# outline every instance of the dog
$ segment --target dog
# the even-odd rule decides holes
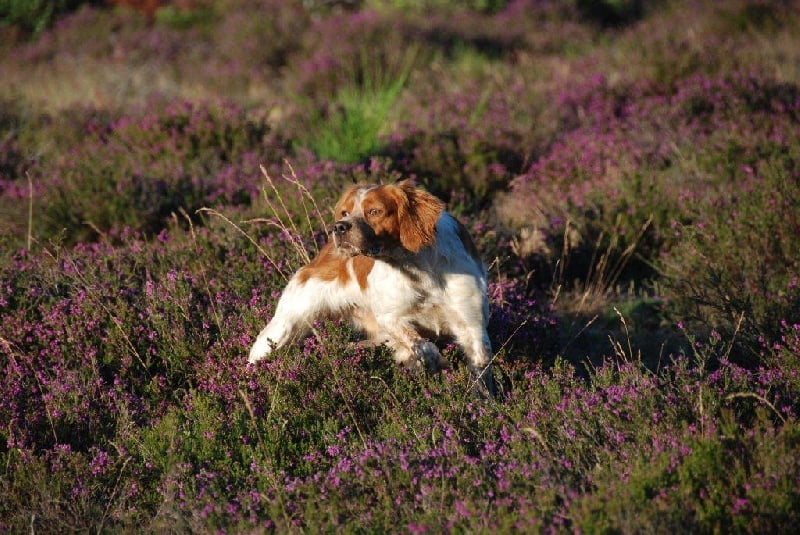
[[[331,238],[312,261],[293,275],[278,302],[273,318],[258,335],[249,353],[249,363],[255,364],[273,351],[306,334],[317,319],[348,319],[367,336],[367,343],[384,344],[393,350],[396,363],[410,367],[437,371],[447,366],[437,347],[429,338],[451,337],[465,353],[468,367],[474,378],[473,388],[480,397],[495,396],[491,344],[487,331],[489,308],[487,293],[487,270],[467,229],[446,210],[441,200],[408,181],[393,184],[353,186],[346,190],[336,206]]]

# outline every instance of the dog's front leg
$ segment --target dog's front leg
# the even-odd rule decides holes
[[[301,283],[296,274],[290,281],[280,298],[273,318],[259,334],[251,348],[248,361],[253,364],[264,358],[274,350],[283,346],[289,342],[304,335],[309,331],[311,326],[329,307],[323,297],[326,293],[319,288],[320,283],[313,278]]]

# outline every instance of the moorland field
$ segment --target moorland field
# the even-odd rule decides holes
[[[216,0],[148,1],[6,0],[0,6],[0,532],[385,532],[786,533],[800,522],[800,3],[791,1],[485,0]],[[253,367],[245,366],[249,345],[271,315],[286,279],[324,244],[335,199],[352,182],[389,182],[408,177],[440,197],[471,232],[490,269],[491,334],[499,395],[492,401],[473,397],[464,359],[452,345],[442,351],[453,367],[433,376],[397,368],[386,348],[362,348],[350,326],[330,321],[317,324],[312,335]]]

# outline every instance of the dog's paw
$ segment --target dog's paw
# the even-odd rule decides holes
[[[275,348],[275,344],[269,339],[263,336],[258,336],[252,347],[248,356],[248,365],[254,365],[269,355]]]
[[[419,341],[414,346],[414,354],[417,361],[430,373],[436,373],[446,368],[448,366],[442,357],[436,345],[428,341]]]

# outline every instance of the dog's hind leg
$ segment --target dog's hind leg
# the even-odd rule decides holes
[[[492,365],[492,352],[491,343],[484,323],[478,318],[469,318],[473,321],[467,321],[459,317],[459,311],[454,311],[451,317],[449,328],[466,355],[467,365],[473,377],[473,391],[480,397],[495,397],[496,393]],[[485,313],[484,317],[489,316]]]

